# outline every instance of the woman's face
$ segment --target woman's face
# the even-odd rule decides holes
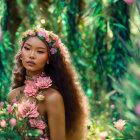
[[[29,37],[31,38],[27,39],[23,46],[21,51],[22,63],[24,67],[25,68],[27,73],[31,73],[36,74],[43,72],[44,70],[45,65],[48,59],[48,55],[47,46],[39,39],[37,38],[39,37]]]

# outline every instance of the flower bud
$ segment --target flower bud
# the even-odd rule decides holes
[[[0,125],[2,128],[6,127],[6,121],[4,119],[0,121]]]
[[[16,124],[16,119],[15,118],[11,118],[10,121],[10,125],[14,127]]]

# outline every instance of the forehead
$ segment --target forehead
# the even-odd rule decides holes
[[[38,47],[46,47],[46,44],[41,40],[37,37],[36,36],[34,37],[30,37],[26,40],[25,45],[27,43],[31,45],[31,46]]]

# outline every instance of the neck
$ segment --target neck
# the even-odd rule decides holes
[[[36,71],[30,71],[26,70],[26,76],[31,77],[35,75],[40,74],[43,72],[44,72],[44,70]]]

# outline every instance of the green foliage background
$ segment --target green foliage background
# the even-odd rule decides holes
[[[7,94],[8,94],[11,81],[11,75],[14,64],[14,56],[19,46],[20,35],[25,31],[35,26],[46,28],[47,30],[51,30],[55,33],[58,34],[64,43],[68,48],[70,52],[72,61],[80,76],[79,79],[81,80],[82,86],[86,94],[89,98],[89,103],[91,107],[91,124],[89,124],[89,139],[99,138],[101,132],[107,131],[108,135],[105,139],[138,139],[140,131],[139,125],[131,126],[137,123],[140,119],[135,113],[133,115],[136,117],[132,117],[130,121],[128,117],[125,116],[122,108],[127,108],[131,113],[132,109],[131,110],[124,105],[124,101],[127,101],[125,93],[129,90],[128,94],[138,95],[139,93],[123,87],[118,86],[118,82],[126,83],[125,79],[128,72],[128,67],[131,63],[140,64],[140,44],[138,45],[140,41],[140,1],[138,0],[134,3],[129,5],[122,0],[57,0],[15,0],[14,1],[8,0],[0,0],[0,28],[2,35],[0,38],[0,101],[7,100]],[[128,120],[126,128],[123,132],[114,129],[113,122],[120,118]],[[129,104],[134,103],[133,109],[140,100],[140,95],[136,100],[136,95],[132,101],[131,98]],[[134,66],[131,71],[132,76],[135,80],[136,75]],[[110,108],[111,103],[116,106],[114,110]],[[135,84],[129,77],[127,81],[131,81],[131,84]],[[118,99],[120,107],[117,107]],[[119,88],[120,89],[125,92],[120,92]],[[98,104],[100,100],[102,104]],[[113,132],[110,135],[109,131]]]

